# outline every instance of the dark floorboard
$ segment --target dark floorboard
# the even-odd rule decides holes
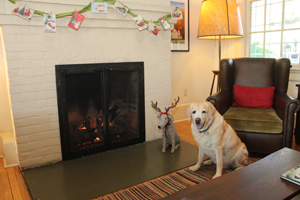
[[[94,198],[109,193],[164,175],[196,163],[198,151],[197,147],[188,143],[181,141],[181,147],[173,154],[170,153],[170,147],[165,154],[161,153],[162,141],[157,139],[156,141],[148,142],[123,148],[76,159],[62,162],[48,166],[31,169],[23,171],[25,179],[29,187],[31,193],[34,199],[48,200],[82,200]]]

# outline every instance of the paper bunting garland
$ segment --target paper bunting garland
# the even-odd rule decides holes
[[[24,5],[20,3],[16,3],[16,6],[12,12],[13,14],[18,16],[28,21],[31,21],[32,18],[34,13],[34,9],[28,8]]]
[[[63,17],[72,16],[68,26],[76,30],[78,30],[80,27],[84,18],[84,15],[80,14],[88,11],[92,11],[94,13],[107,13],[108,9],[106,4],[110,4],[117,12],[123,16],[127,14],[131,15],[137,26],[139,30],[143,30],[147,28],[149,31],[155,35],[157,35],[159,31],[159,26],[162,26],[164,30],[168,30],[171,26],[169,22],[174,20],[176,24],[177,20],[182,18],[182,12],[176,7],[174,11],[165,15],[161,17],[156,21],[151,21],[143,19],[140,15],[136,15],[136,14],[132,12],[130,8],[122,3],[118,0],[94,0],[86,6],[79,10],[75,12],[71,12],[56,14],[55,16],[45,12],[37,10],[32,9],[24,6],[15,0],[7,0],[14,4],[16,4],[16,6],[12,13],[29,21],[30,21],[33,16],[33,14],[40,15],[45,17],[44,32],[56,32],[56,19]]]
[[[107,3],[105,3],[93,2],[92,5],[92,12],[95,13],[105,13],[106,15],[107,11]]]
[[[44,32],[53,33],[57,32],[56,31],[56,16],[51,14],[45,14],[44,17],[45,22],[44,23]]]
[[[164,30],[168,30],[171,26],[170,25],[165,17],[161,17],[160,19],[159,17],[159,20]]]
[[[159,31],[158,26],[151,21],[150,20],[148,27],[148,31],[149,31],[155,35],[157,36]]]
[[[113,6],[116,11],[123,16],[125,16],[127,14],[128,10],[128,8],[123,4],[117,0],[114,5],[115,6]]]
[[[171,14],[171,20],[170,18],[169,22],[174,23],[176,24],[177,22],[177,20],[179,20],[183,19],[183,15],[181,10],[178,9],[178,10],[173,11]]]
[[[138,16],[133,18],[136,23],[137,28],[141,31],[142,30],[146,29],[148,26],[144,21],[142,17],[139,15]]]
[[[85,16],[75,11],[68,25],[69,27],[74,29],[75,30],[79,30],[80,27],[84,18],[85,18]]]
[[[177,9],[179,10],[177,10],[173,12],[172,13],[171,15],[173,19],[174,18],[177,20],[183,19],[183,15],[181,10]]]

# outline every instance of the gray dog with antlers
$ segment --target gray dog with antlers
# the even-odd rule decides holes
[[[159,119],[158,126],[159,129],[162,129],[162,133],[163,143],[162,152],[164,153],[166,152],[166,148],[171,145],[171,153],[173,153],[179,148],[180,144],[180,137],[176,129],[173,120],[174,122],[173,116],[167,112],[170,110],[170,109],[176,107],[177,103],[178,103],[180,99],[179,96],[177,101],[175,98],[175,104],[172,103],[172,106],[165,108],[165,112],[162,112],[160,108],[157,107],[157,102],[154,104],[151,100],[152,107],[159,113],[158,118]]]

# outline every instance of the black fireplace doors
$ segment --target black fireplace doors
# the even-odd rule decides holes
[[[144,71],[142,62],[129,62],[125,63],[82,64],[68,65],[56,65],[56,76],[59,118],[60,132],[63,160],[66,160],[103,151],[139,143],[145,141],[145,122],[144,99]]]

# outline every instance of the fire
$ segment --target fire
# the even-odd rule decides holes
[[[94,142],[100,142],[102,140],[98,137],[97,136],[94,140]]]
[[[85,125],[84,124],[80,124],[80,127],[79,125],[78,130],[86,130],[87,129]]]
[[[110,122],[109,125],[110,126],[112,126],[114,124]],[[102,127],[105,125],[102,123],[101,126]]]

